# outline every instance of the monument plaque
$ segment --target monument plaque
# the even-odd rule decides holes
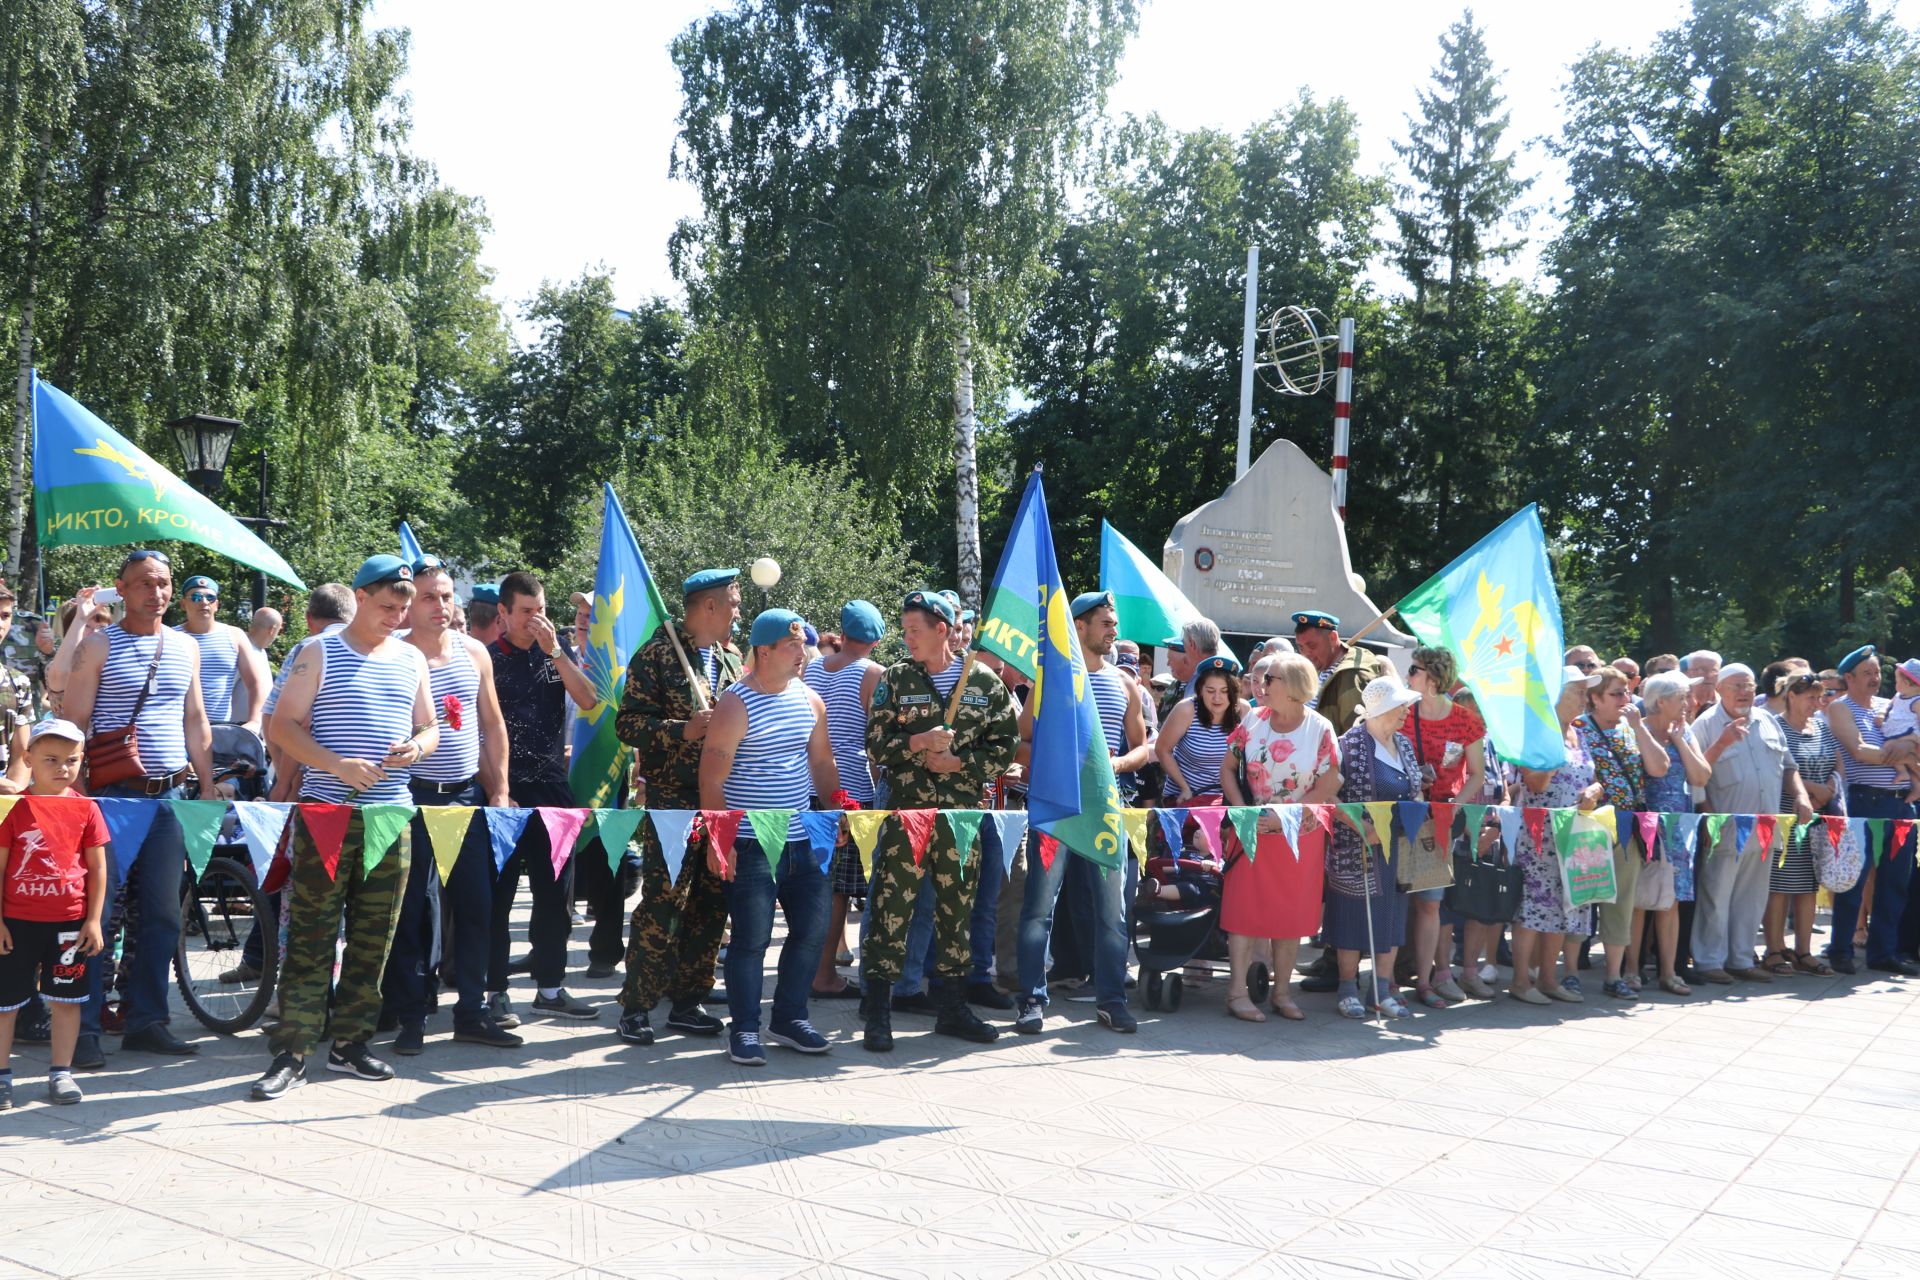
[[[1351,635],[1381,614],[1353,571],[1342,523],[1333,509],[1333,480],[1289,440],[1279,440],[1268,447],[1251,467],[1218,498],[1189,513],[1176,524],[1163,550],[1163,569],[1195,606],[1226,633],[1262,638],[1293,633],[1291,614],[1300,609],[1319,609],[1341,618],[1343,635]],[[1392,655],[1402,669],[1415,638],[1384,622],[1368,633],[1366,639],[1402,650]]]

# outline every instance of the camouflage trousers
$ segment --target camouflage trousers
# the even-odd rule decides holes
[[[704,840],[691,842],[676,886],[670,877],[657,834],[649,823],[641,839],[641,899],[632,916],[620,1003],[625,1012],[651,1011],[665,994],[675,1005],[703,1001],[712,990],[718,951],[727,920],[727,903],[723,883],[706,866]]]
[[[977,844],[963,872],[954,840],[943,823],[936,822],[922,864],[916,867],[907,835],[894,824],[888,824],[876,849],[872,890],[868,905],[870,917],[863,940],[862,982],[875,981],[891,986],[901,976],[908,932],[923,875],[931,875],[934,898],[934,977],[965,982],[972,967],[970,924],[978,882],[981,851]]]
[[[295,817],[289,882],[290,901],[286,942],[279,979],[281,1021],[270,1037],[271,1050],[304,1056],[328,1038],[343,1043],[364,1042],[374,1034],[382,1006],[381,980],[400,914],[410,866],[410,834],[403,829],[388,853],[370,873],[364,868],[362,823],[357,815],[349,824],[335,873],[331,878],[304,823]],[[345,945],[337,985],[333,977],[337,941],[344,925]]]

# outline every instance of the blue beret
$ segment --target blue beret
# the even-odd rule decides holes
[[[484,583],[474,585],[470,595],[469,603],[486,603],[497,604],[499,599],[498,583]]]
[[[945,593],[923,590],[916,590],[905,597],[902,607],[903,610],[919,609],[927,612],[950,627],[956,622],[955,606],[947,600]]]
[[[1111,592],[1105,591],[1083,593],[1074,598],[1070,607],[1071,616],[1077,620],[1094,609],[1101,607],[1113,607],[1114,601]]]
[[[883,617],[877,607],[863,598],[848,602],[842,609],[840,615],[841,630],[848,639],[860,643],[876,643],[883,637],[885,629]]]
[[[407,562],[397,556],[389,554],[381,554],[367,558],[359,568],[352,581],[353,589],[362,589],[393,582],[412,582],[413,572]]]
[[[1296,633],[1301,630],[1312,629],[1338,630],[1341,621],[1338,617],[1322,611],[1312,610],[1302,610],[1291,615],[1296,628]]]
[[[763,611],[754,619],[750,634],[750,644],[755,647],[776,644],[791,636],[804,638],[805,624],[798,614],[790,610],[776,608]]]
[[[687,596],[713,588],[723,586],[736,580],[740,574],[738,568],[711,568],[699,570],[683,581],[683,595]]]
[[[1877,651],[1874,645],[1869,644],[1861,646],[1844,656],[1836,665],[1836,670],[1843,675],[1849,673],[1867,659],[1876,655]]]
[[[962,605],[962,601],[957,591],[950,589],[942,589],[937,593],[949,603],[957,617]]]
[[[1242,671],[1241,664],[1233,657],[1217,655],[1205,659],[1196,665],[1193,678],[1196,685],[1200,678],[1214,671],[1220,671],[1236,678]]]
[[[211,590],[217,595],[219,591],[219,586],[215,581],[204,575],[195,575],[186,579],[183,585],[183,590]]]
[[[973,621],[977,615],[973,609],[962,609],[960,613],[960,621],[964,623]]]
[[[1170,638],[1163,642],[1163,647],[1171,651],[1184,653],[1185,649],[1184,638],[1177,636]]]

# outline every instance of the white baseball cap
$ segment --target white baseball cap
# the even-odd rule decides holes
[[[37,742],[44,737],[56,737],[84,745],[87,736],[73,723],[63,719],[49,718],[35,723],[30,729],[29,743]]]

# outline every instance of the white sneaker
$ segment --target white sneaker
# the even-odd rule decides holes
[[[1478,976],[1481,982],[1488,984],[1494,983],[1499,978],[1499,970],[1497,966],[1490,964],[1485,964],[1479,969]]]

